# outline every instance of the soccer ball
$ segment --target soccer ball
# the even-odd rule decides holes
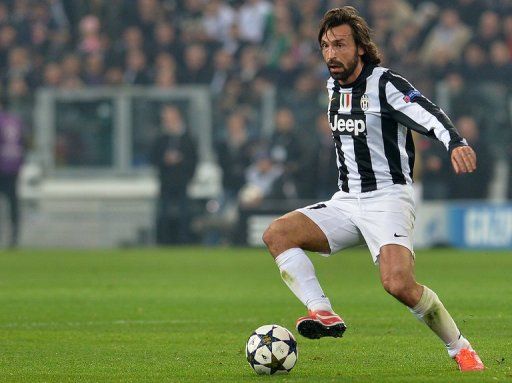
[[[249,363],[256,373],[271,375],[275,373],[287,373],[293,368],[296,363],[298,356],[297,342],[291,332],[284,327],[274,324],[260,326],[252,333],[247,342],[246,347],[246,356]]]

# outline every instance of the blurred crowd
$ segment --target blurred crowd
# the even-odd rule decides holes
[[[266,197],[327,198],[336,188],[336,174],[330,133],[325,117],[326,100],[325,81],[328,75],[317,46],[317,26],[326,9],[347,5],[355,6],[370,24],[382,55],[383,64],[401,73],[428,97],[440,104],[479,154],[479,172],[465,177],[452,178],[448,158],[440,144],[419,137],[417,141],[421,159],[418,176],[422,178],[425,199],[468,198],[487,198],[496,161],[512,162],[510,88],[512,84],[512,0],[367,0],[307,0],[1,0],[0,5],[0,96],[7,101],[10,110],[17,113],[31,126],[34,89],[41,87],[72,89],[101,86],[147,85],[168,89],[185,85],[206,85],[212,91],[214,138],[218,162],[223,169],[223,185],[227,199],[235,197],[248,204]],[[272,136],[262,135],[261,95],[270,87],[275,87],[277,103]],[[512,185],[508,186],[508,196],[512,198]]]

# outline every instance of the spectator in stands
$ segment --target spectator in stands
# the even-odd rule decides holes
[[[214,68],[210,85],[210,88],[214,95],[220,95],[224,90],[225,85],[227,81],[230,77],[234,75],[235,69],[234,57],[229,51],[225,50],[218,50],[214,56]]]
[[[174,58],[169,52],[162,51],[156,56],[153,68],[153,75],[154,83],[156,86],[169,89],[175,87],[177,84],[177,79],[176,70],[177,66]]]
[[[83,81],[81,77],[82,65],[79,56],[73,53],[68,53],[63,59],[61,64],[62,72],[62,87],[68,89],[74,89],[79,88],[83,86]]]
[[[313,188],[305,197],[321,201],[329,199],[335,192],[339,190],[338,185],[338,181],[339,175],[337,169],[336,155],[334,149],[332,137],[332,132],[325,113],[317,114],[315,125],[315,132],[314,143],[311,145],[312,149],[311,158],[306,165],[304,172],[308,174],[309,180],[307,184]]]
[[[113,45],[113,52],[111,52],[111,61],[115,64],[125,65],[126,55],[131,51],[141,50],[145,50],[143,34],[141,30],[136,26],[132,25],[124,29],[122,33],[121,39],[116,40],[116,41]]]
[[[114,86],[118,86],[123,84],[123,71],[120,67],[114,66],[107,69],[105,75],[105,84],[107,85]]]
[[[43,76],[41,84],[44,87],[55,88],[59,88],[61,84],[62,78],[62,71],[59,64],[55,62],[49,62],[44,66]]]
[[[126,84],[137,85],[149,85],[151,81],[150,80],[147,59],[146,55],[143,50],[138,49],[134,49],[127,52],[126,57],[126,61],[125,70],[123,75],[123,79]]]
[[[305,2],[301,2],[300,7],[296,7],[299,8],[295,10],[300,16],[302,26],[303,25],[316,25],[317,21],[322,15],[324,11],[322,7],[323,7],[323,0],[312,0]]]
[[[258,48],[254,46],[246,46],[241,50],[239,62],[239,76],[242,81],[246,83],[249,83],[254,80],[257,76],[261,74],[263,69],[264,61],[262,57]]]
[[[219,165],[222,170],[222,184],[224,192],[224,198],[228,204],[235,201],[241,188],[245,183],[245,175],[251,161],[251,153],[253,146],[252,141],[249,140],[249,135],[246,118],[244,114],[240,112],[233,112],[227,119],[226,137],[216,146]]]
[[[169,22],[165,21],[161,21],[155,25],[153,37],[150,41],[152,58],[158,57],[161,54],[171,54],[175,57],[182,57],[183,48],[181,43],[178,38],[176,29],[174,25]]]
[[[204,9],[204,2],[201,0],[184,0],[178,7],[179,23],[182,43],[186,45],[203,41],[205,36],[204,30],[202,26],[202,22]]]
[[[420,140],[419,149],[421,150],[422,168],[421,176],[423,199],[428,200],[438,200],[447,199],[449,196],[449,186],[454,177],[451,177],[449,158],[446,155],[446,149],[440,145],[435,145],[432,140],[421,138]]]
[[[421,31],[421,25],[416,20],[407,22],[400,28],[396,30],[390,35],[387,53],[388,53],[387,62],[390,67],[396,68],[396,71],[400,72],[409,73],[409,77],[414,78],[419,77],[417,73],[419,65],[417,52],[412,48],[414,45],[418,45]]]
[[[315,105],[314,100],[318,100],[324,93],[324,89],[319,87],[320,83],[315,75],[311,73],[304,73],[294,81],[292,90],[284,99],[281,103],[289,107],[293,114],[295,119],[298,123],[297,129],[301,135],[308,137],[312,137],[316,136],[316,132],[313,132],[312,129],[315,125],[317,117],[319,112],[324,110],[324,105],[316,104]]]
[[[205,32],[207,39],[213,42],[220,43],[224,49],[229,49],[234,44],[233,40],[232,31],[236,17],[235,11],[226,2],[219,0],[211,0],[206,3],[202,20],[202,26]]]
[[[491,44],[490,49],[490,61],[491,67],[489,71],[490,73],[489,79],[497,83],[503,83],[503,82],[509,86],[512,85],[512,64],[511,55],[509,50],[506,44],[503,40],[496,40]]]
[[[7,86],[6,93],[9,100],[9,110],[14,113],[25,122],[28,123],[32,117],[33,107],[32,109],[33,99],[28,82],[22,77],[14,77],[9,79]]]
[[[455,61],[460,55],[465,45],[471,37],[471,32],[469,28],[462,23],[456,10],[451,8],[447,8],[441,12],[439,23],[433,28],[427,37],[421,52],[421,60],[425,63],[431,64],[440,56],[448,58],[449,61]]]
[[[49,32],[48,26],[43,22],[37,22],[32,24],[31,31],[31,39],[32,53],[44,59],[48,53],[50,45]]]
[[[148,41],[150,39],[154,29],[155,24],[161,19],[162,15],[162,4],[160,0],[137,0],[136,7],[137,10],[135,23],[139,26],[143,34],[144,40]]]
[[[16,46],[18,33],[16,29],[12,25],[8,24],[3,24],[5,25],[0,25],[0,68],[2,68],[4,72],[7,65],[7,61],[10,50]],[[3,77],[3,73],[0,75]]]
[[[475,107],[472,97],[467,97],[471,95],[471,91],[462,77],[457,71],[450,71],[443,80],[443,82],[447,87],[448,104],[447,108],[443,108],[446,112],[455,119],[463,115],[471,113],[473,107]]]
[[[79,28],[80,34],[80,39],[79,43],[78,48],[81,53],[85,54],[100,53],[102,46],[100,34],[100,30],[101,26],[100,21],[97,16],[91,15],[86,15],[80,22]]]
[[[196,145],[188,130],[180,110],[175,106],[168,104],[162,107],[161,112],[162,134],[158,136],[153,145],[150,156],[152,164],[157,168],[160,184],[160,188],[156,216],[156,243],[163,245],[188,243],[190,239],[191,203],[187,193],[187,188],[195,172],[197,161],[197,152]]]
[[[280,57],[291,49],[295,39],[295,30],[293,24],[291,11],[289,5],[283,2],[277,2],[274,6],[272,16],[269,18],[267,30],[267,36],[264,46],[266,60],[269,66],[275,66],[279,61]]]
[[[185,85],[189,84],[206,85],[210,83],[212,79],[212,68],[208,60],[208,53],[204,45],[196,43],[197,44],[192,44],[185,47],[184,58],[184,63],[182,69],[178,74],[179,83]]]
[[[311,23],[305,22],[300,25],[300,31],[299,29],[300,36],[295,43],[294,48],[300,62],[304,63],[304,66],[310,66],[314,67],[318,64],[316,52],[318,48],[316,43],[317,39],[316,23]],[[315,20],[322,16],[315,16]],[[309,4],[314,2],[308,2]]]
[[[279,59],[277,66],[266,69],[266,74],[272,82],[272,83],[276,85],[280,98],[280,99],[288,93],[290,92],[289,86],[297,79],[298,79],[302,72],[300,64],[294,56],[291,50],[284,53]]]
[[[8,79],[18,78],[22,78],[28,81],[33,79],[33,63],[30,58],[30,54],[29,50],[23,47],[15,47],[9,51],[8,58],[8,65],[6,75]]]
[[[213,102],[214,102],[213,114],[215,135],[216,139],[222,138],[223,132],[216,132],[216,128],[222,126],[224,122],[225,116],[230,114],[236,110],[240,109],[240,104],[245,95],[244,87],[238,76],[232,76],[234,77],[228,78],[224,86],[224,90],[222,94],[214,94]]]
[[[17,184],[19,174],[24,158],[24,132],[22,120],[14,114],[6,111],[0,100],[0,193],[5,196],[9,206],[10,228],[9,247],[14,247],[18,245],[20,225],[19,200]]]
[[[486,54],[483,48],[479,44],[475,43],[469,43],[465,48],[463,56],[464,59],[459,65],[458,71],[466,81],[474,82],[474,79],[478,78],[487,77],[485,69],[488,65],[488,62]]]
[[[480,15],[478,27],[476,35],[473,37],[472,41],[476,43],[488,51],[493,41],[497,40],[502,38],[500,18],[498,14],[495,12],[488,10]]]
[[[245,0],[242,4],[238,12],[238,28],[239,38],[243,43],[259,44],[263,43],[265,37],[265,33],[272,10],[272,5],[269,1],[263,0]]]
[[[272,161],[281,167],[283,172],[283,186],[282,194],[288,198],[298,197],[303,190],[298,189],[302,187],[301,171],[303,156],[302,146],[300,136],[296,130],[296,121],[292,111],[288,108],[283,107],[277,110],[275,117],[275,130],[270,139],[269,147],[269,151]]]
[[[154,85],[160,88],[169,90],[170,89],[176,86],[177,86],[177,79],[174,71],[172,71],[165,69],[160,69],[156,74],[154,81]]]
[[[104,72],[104,65],[103,56],[98,53],[91,53],[86,57],[85,62],[83,78],[86,85],[102,85],[105,83]]]
[[[377,36],[377,30],[382,35],[378,38],[386,38],[392,30],[396,30],[402,27],[402,26],[413,18],[413,10],[411,6],[407,1],[401,0],[382,0],[380,1],[370,1],[368,7],[370,16],[375,24],[377,25],[375,31]]]
[[[484,199],[488,197],[490,184],[493,174],[494,157],[487,147],[487,143],[483,141],[476,121],[473,117],[466,115],[457,119],[455,123],[456,127],[459,132],[468,142],[478,155],[478,167],[476,171],[472,173],[464,174],[459,177],[452,177],[450,183],[449,194],[449,198],[454,199]]]
[[[275,162],[269,152],[263,148],[256,154],[253,163],[246,169],[246,183],[240,192],[239,199],[243,208],[259,206],[265,199],[282,199],[286,197],[282,194],[283,189],[282,180],[284,171],[282,165]]]

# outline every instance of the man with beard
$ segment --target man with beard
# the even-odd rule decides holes
[[[456,324],[436,294],[426,286],[417,283],[414,276],[413,227],[415,215],[412,184],[414,149],[411,130],[441,141],[449,153],[453,168],[456,174],[473,172],[476,168],[476,155],[459,134],[447,116],[400,75],[380,66],[378,49],[371,39],[369,26],[353,7],[347,6],[328,11],[321,22],[318,38],[322,54],[331,75],[327,82],[329,97],[328,116],[337,158],[339,190],[328,200],[289,213],[271,223],[263,235],[263,240],[274,258],[284,281],[291,290],[308,309],[308,315],[297,319],[297,332],[308,338],[315,339],[326,336],[341,337],[346,329],[344,321],[334,312],[317,279],[314,268],[304,250],[328,255],[357,244],[364,238],[375,264],[379,266],[382,285],[387,292],[404,304],[441,339],[461,371],[483,370],[484,366],[466,338],[462,336]]]

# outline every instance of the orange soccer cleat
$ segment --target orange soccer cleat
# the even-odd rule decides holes
[[[480,371],[485,369],[484,365],[479,357],[475,351],[471,349],[461,349],[458,354],[453,358],[457,363],[460,371],[464,372],[467,371]]]
[[[316,311],[308,310],[308,316],[301,317],[297,320],[296,325],[297,331],[306,338],[315,339],[328,336],[333,337],[341,337],[346,329],[346,326],[342,318],[334,312],[326,311]]]

